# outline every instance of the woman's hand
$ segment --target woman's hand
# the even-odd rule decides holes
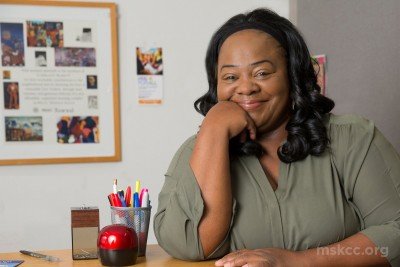
[[[273,248],[265,248],[267,249],[245,250],[241,250],[233,252],[227,255],[220,260],[216,261],[215,266],[234,267],[238,266],[251,267],[278,267],[295,266],[299,267],[303,266],[307,266],[305,256],[301,252],[297,252],[288,250]]]
[[[255,140],[256,136],[256,127],[254,122],[246,111],[237,104],[233,102],[227,101],[220,101],[210,109],[205,118],[201,127],[212,127],[212,129],[222,129],[223,131],[227,131],[228,137],[230,139],[240,134],[240,139],[243,143],[245,141],[247,136],[248,131],[250,139]]]

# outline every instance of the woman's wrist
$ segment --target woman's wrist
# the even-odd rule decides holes
[[[213,140],[223,141],[224,139],[229,141],[230,137],[230,135],[228,127],[211,119],[210,120],[206,119],[204,119],[199,131],[198,136],[198,137],[205,138],[209,138]]]
[[[298,251],[294,252],[298,255],[295,256],[298,258],[299,265],[297,266],[310,267],[317,266],[313,261],[312,255],[310,255],[309,250],[306,250],[302,251]]]

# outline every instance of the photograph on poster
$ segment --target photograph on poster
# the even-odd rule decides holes
[[[162,75],[163,73],[163,65],[162,52],[162,48],[152,48],[148,49],[136,47],[137,65],[137,74],[140,75]]]
[[[35,66],[40,67],[46,67],[47,65],[47,60],[46,51],[35,51]]]
[[[98,30],[102,31],[102,29],[97,29],[98,25],[94,21],[86,20],[69,20],[64,22],[64,42],[66,47],[82,47],[91,48],[96,46],[96,43],[99,37],[97,34]]]
[[[5,116],[5,120],[6,142],[32,141],[43,141],[42,117],[20,116]]]
[[[24,66],[25,64],[24,46],[23,35],[23,23],[6,23],[2,22],[0,25],[1,39],[2,57],[1,55],[2,61],[2,66]]]
[[[39,20],[34,21],[26,21],[27,29],[27,41],[28,47],[63,47],[63,22],[51,22]]]
[[[77,67],[96,67],[96,63],[95,48],[79,48],[65,47],[63,48],[55,48],[55,66],[61,66],[68,67],[72,66]]]
[[[18,82],[5,82],[3,83],[4,101],[4,108],[7,109],[19,109],[19,86]]]
[[[97,89],[97,75],[87,75],[86,79],[87,89]]]
[[[57,142],[63,144],[71,144],[94,143],[99,143],[99,118],[96,116],[89,116],[85,117],[73,116],[74,117],[66,116],[62,116],[57,123]]]
[[[4,80],[8,80],[11,79],[11,71],[7,70],[4,70],[3,73],[3,78]]]
[[[88,97],[88,108],[91,109],[98,109],[98,100],[97,96],[91,95],[89,96]]]
[[[91,28],[83,28],[81,33],[76,37],[76,41],[81,42],[92,42],[92,32]]]

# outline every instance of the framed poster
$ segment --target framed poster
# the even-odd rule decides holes
[[[0,0],[0,34],[1,40],[0,89],[0,165],[59,163],[117,161],[121,160],[118,79],[118,64],[116,12],[116,5],[112,3],[18,0]]]

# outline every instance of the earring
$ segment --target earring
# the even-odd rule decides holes
[[[293,100],[292,102],[292,109],[294,112],[295,108],[295,104]]]

